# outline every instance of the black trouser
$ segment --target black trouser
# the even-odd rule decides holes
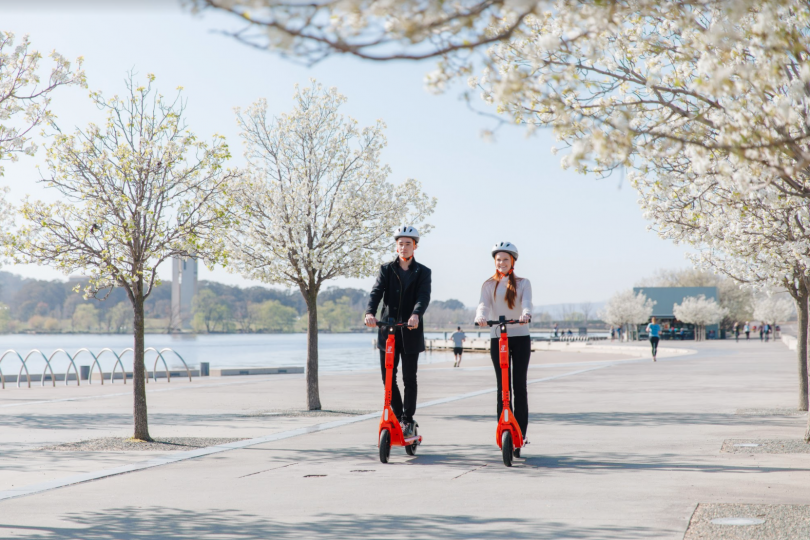
[[[394,412],[398,419],[405,422],[411,422],[416,409],[417,395],[417,375],[418,359],[419,353],[406,354],[402,353],[400,349],[396,349],[395,352],[393,373],[392,376],[392,388],[391,405]],[[403,413],[403,403],[397,382],[397,372],[400,361],[400,357],[402,358],[404,390],[405,395],[404,406],[404,416]],[[384,385],[386,380],[385,351],[381,349],[380,353],[382,377]]]
[[[525,438],[526,435],[529,417],[527,387],[527,378],[531,352],[531,341],[530,336],[509,337],[509,345],[510,361],[509,376],[511,380],[511,397],[510,402],[514,416]],[[498,418],[500,418],[503,410],[501,371],[499,356],[499,339],[493,338],[491,342],[491,357],[496,375],[498,389],[496,393]]]
[[[655,356],[657,355],[657,349],[659,341],[659,337],[655,336],[651,336],[653,337],[650,337],[650,341],[652,348],[652,355]]]

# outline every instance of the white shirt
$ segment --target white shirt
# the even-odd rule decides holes
[[[499,283],[491,278],[482,285],[480,301],[476,311],[476,318],[481,317],[487,320],[497,320],[502,314],[507,320],[512,319],[517,320],[523,315],[531,315],[533,307],[532,302],[532,291],[530,281],[525,278],[516,278],[517,291],[514,308],[510,309],[506,301],[506,296],[508,280],[508,276],[504,276]],[[507,333],[508,337],[525,336],[530,335],[528,323],[527,325],[507,325]],[[500,331],[497,326],[493,326],[490,331],[492,339],[500,337]]]

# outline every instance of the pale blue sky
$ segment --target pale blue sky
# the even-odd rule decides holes
[[[188,99],[188,124],[197,135],[225,134],[239,165],[242,156],[233,109],[264,97],[275,114],[290,109],[294,83],[308,84],[309,77],[337,88],[349,98],[343,111],[365,126],[383,118],[389,144],[382,158],[393,168],[393,183],[412,177],[422,181],[425,191],[440,201],[431,222],[436,229],[421,242],[416,258],[433,269],[433,299],[457,298],[469,306],[477,303],[481,282],[492,273],[491,244],[505,239],[515,243],[522,253],[516,272],[532,280],[536,304],[604,300],[660,268],[686,267],[685,248],[663,241],[647,230],[632,189],[617,178],[599,181],[560,169],[559,158],[549,152],[555,141],[547,130],[527,139],[517,127],[502,127],[494,144],[483,141],[479,134],[493,122],[470,112],[454,91],[439,97],[424,91],[423,76],[433,65],[429,63],[367,63],[349,58],[335,58],[308,69],[269,53],[254,50],[212,31],[234,24],[219,16],[194,17],[169,4],[133,2],[141,8],[111,8],[103,2],[26,2],[22,8],[7,0],[0,0],[0,29],[30,35],[34,46],[45,54],[53,48],[69,58],[83,55],[90,88],[108,94],[122,92],[124,72],[133,67],[139,74],[155,73],[157,86],[165,95],[181,84]],[[100,118],[83,90],[71,89],[55,95],[54,108],[64,131]],[[24,196],[51,197],[36,180],[39,157],[6,165],[6,175],[0,181],[12,187],[12,201]],[[222,269],[201,270],[201,278],[243,285],[251,283]],[[62,276],[49,268],[7,266],[3,269],[47,280]],[[336,285],[368,288],[373,279],[335,281]],[[169,266],[161,273],[168,277]]]

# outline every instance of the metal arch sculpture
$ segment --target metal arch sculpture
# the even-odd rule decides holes
[[[88,348],[83,348],[78,350],[74,353],[73,358],[77,358],[79,354],[83,352],[87,352],[93,358],[93,362],[91,365],[89,374],[88,379],[88,384],[92,384],[92,375],[94,367],[98,366],[100,374],[100,380],[102,385],[104,384],[103,371],[98,360],[97,356],[91,352]]]
[[[30,356],[35,353],[39,353],[42,357],[46,364],[46,365],[41,376],[41,386],[45,387],[44,386],[47,370],[50,370],[51,374],[52,384],[54,388],[56,386],[56,378],[50,363],[49,360],[44,353],[37,349],[33,349],[24,357],[26,362]],[[18,380],[20,375],[18,373]],[[20,374],[22,370],[21,368]]]
[[[180,359],[184,366],[187,371],[187,374],[189,378],[189,381],[192,382],[192,377],[191,372],[187,364],[180,354],[170,348],[163,348],[159,353],[159,354],[163,353],[167,351],[171,352]]]
[[[116,359],[110,374],[110,380],[112,385],[116,371],[120,365],[125,385],[128,374],[121,358],[128,352],[135,354],[132,348],[126,348],[119,354],[109,348],[104,348],[96,354],[86,348],[81,348],[72,355],[63,349],[56,349],[48,357],[40,349],[31,349],[24,358],[17,350],[9,349],[0,355],[0,365],[7,355],[15,355],[20,360],[21,364],[17,379],[17,387],[20,387],[22,372],[26,373],[28,388],[31,388],[31,376],[27,364],[29,358],[36,353],[41,355],[45,363],[41,379],[41,386],[44,386],[46,374],[50,371],[52,383],[55,388],[56,377],[52,365],[53,358],[59,353],[65,354],[68,358],[69,364],[65,372],[65,385],[69,385],[69,376],[71,365],[76,376],[77,385],[81,384],[81,376],[74,360],[83,352],[89,353],[93,360],[90,367],[89,384],[92,384],[92,375],[95,368],[99,369],[101,385],[104,385],[104,374],[99,359],[106,351],[114,355]],[[156,353],[153,369],[153,378],[157,383],[157,364],[159,360],[163,363],[168,383],[171,382],[171,373],[164,355],[168,352],[174,353],[181,362],[186,370],[190,382],[194,382],[190,368],[182,356],[176,351],[168,347],[158,350],[153,347],[145,348],[144,353],[152,351]],[[1,368],[0,371],[0,388],[5,389],[5,378]],[[144,379],[149,383],[149,375],[147,370]]]
[[[31,378],[26,364],[21,355],[15,350],[9,349],[4,352],[0,357],[0,364],[2,361],[8,354],[12,354],[16,355],[22,364],[20,371],[21,374],[23,368],[24,368],[27,376],[28,389],[31,387]],[[5,389],[5,383],[4,376],[2,376],[2,372],[0,372],[0,381],[2,384],[2,388]],[[17,379],[17,387],[20,387],[20,374]]]
[[[134,352],[133,348],[126,348],[121,352],[120,357],[122,357],[128,352],[132,353],[134,357]],[[149,380],[148,373],[148,372],[149,371],[145,370],[145,380],[148,385]],[[133,378],[134,376],[134,367],[133,369]],[[126,371],[123,372],[126,374]]]
[[[77,386],[80,386],[80,375],[78,370],[75,364],[72,356],[63,349],[56,349],[50,356],[47,361],[50,362],[56,354],[60,352],[64,353],[67,357],[74,370],[76,376]],[[69,372],[70,366],[69,366],[65,373],[65,386],[68,386],[69,378]]]
[[[156,370],[158,359],[160,359],[163,363],[165,371],[167,378],[167,382],[171,382],[170,381],[171,374],[166,361],[161,352],[153,347],[149,347],[144,350],[144,356],[146,352],[152,351],[156,352],[157,356],[154,363],[153,370],[153,377],[155,382],[157,382],[157,374]]]
[[[122,372],[123,383],[126,384],[127,380],[127,373],[122,363],[119,355],[109,348],[105,348],[98,352],[97,358],[100,358],[104,352],[108,352],[112,353],[116,357],[116,361],[113,366],[112,371],[110,374],[110,383],[114,385],[114,376],[116,371],[116,367],[120,365]],[[122,353],[126,351],[126,349]]]

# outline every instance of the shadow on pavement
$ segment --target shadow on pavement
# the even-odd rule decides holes
[[[600,472],[620,470],[625,471],[671,471],[717,473],[785,473],[810,472],[810,468],[770,467],[717,464],[686,463],[682,461],[684,456],[673,454],[662,454],[658,460],[652,460],[648,455],[618,454],[610,453],[591,458],[564,456],[546,456],[528,457],[524,460],[524,464],[541,469],[569,469],[582,472]]]
[[[610,427],[620,426],[633,427],[646,427],[676,425],[680,426],[687,425],[755,426],[766,423],[770,426],[788,427],[796,425],[796,419],[803,421],[801,417],[789,417],[769,416],[765,422],[761,416],[747,416],[730,413],[665,412],[625,412],[618,411],[612,412],[550,413],[530,413],[530,427],[534,424],[549,424],[580,425]],[[497,419],[493,405],[493,414],[489,415],[472,414],[458,415],[440,415],[445,419],[492,423],[494,432]]]
[[[6,531],[32,539],[59,538],[69,540],[131,540],[152,539],[197,540],[207,538],[247,540],[323,538],[327,539],[384,538],[489,540],[496,538],[509,538],[515,540],[565,538],[573,539],[594,538],[609,540],[629,540],[658,537],[673,532],[645,527],[584,526],[549,521],[507,518],[484,518],[467,515],[446,516],[430,515],[411,516],[403,528],[403,515],[373,515],[319,514],[312,516],[301,515],[302,521],[279,521],[234,510],[212,510],[201,512],[175,508],[146,507],[107,508],[103,511],[60,516],[69,524],[64,527],[47,527],[0,525],[0,537],[4,537]]]

